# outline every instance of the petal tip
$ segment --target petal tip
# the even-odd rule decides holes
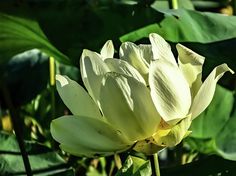
[[[69,84],[68,80],[66,79],[67,78],[61,75],[56,75],[56,78],[57,86],[63,87],[68,84]]]

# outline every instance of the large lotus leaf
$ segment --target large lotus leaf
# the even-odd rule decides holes
[[[189,138],[185,140],[187,142],[191,149],[195,150],[201,153],[210,154],[214,153],[226,159],[236,161],[236,147],[235,149],[236,141],[236,137],[235,133],[236,127],[236,115],[234,93],[219,86],[218,86],[216,90],[216,94],[208,108],[197,118],[192,122],[191,130],[193,131]]]
[[[49,72],[48,60],[48,56],[35,49],[17,55],[13,57],[10,61],[5,64],[0,65],[1,74],[0,76],[1,80],[5,82],[5,86],[7,87],[10,94],[13,102],[15,106],[21,105],[28,102],[34,98],[39,93],[46,88],[48,82]],[[1,91],[0,93],[0,97],[4,97]]]
[[[189,10],[180,9],[176,10],[165,10],[159,11],[165,15],[164,20],[137,30],[120,37],[121,42],[128,41],[136,41],[144,37],[148,37],[149,33],[154,32],[159,34],[169,41],[174,42],[194,42],[207,43],[219,41],[234,38],[236,37],[236,31],[234,30],[236,27],[236,17],[232,16],[226,16],[221,14],[205,12],[200,12]]]
[[[69,169],[67,164],[66,163],[57,153],[42,145],[32,142],[26,141],[25,143],[25,147],[28,154],[31,167],[32,171],[36,176],[36,174],[43,175],[56,175],[69,176],[73,175],[73,171]],[[24,166],[22,158],[18,144],[14,135],[12,135],[5,133],[1,132],[0,135],[0,166],[1,164],[0,171],[0,175],[26,175]]]
[[[233,115],[229,120],[221,132],[219,132],[218,136],[215,138],[216,150],[221,156],[227,159],[236,161],[236,124],[236,109]]]
[[[21,17],[13,16],[2,13],[0,13],[0,63],[6,62],[8,60],[15,55],[24,51],[36,48],[46,53],[50,56],[52,56],[60,62],[69,63],[69,59],[52,45],[42,31],[40,27],[36,21],[34,20]]]
[[[234,98],[233,92],[226,89],[218,85],[213,99],[212,101],[208,107],[200,116],[193,120],[192,124],[190,129],[192,132],[190,136],[192,137],[205,139],[209,138],[213,138],[217,136],[218,134],[223,128],[229,119],[230,118],[230,114],[232,110],[233,106]]]

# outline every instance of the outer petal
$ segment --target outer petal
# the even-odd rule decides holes
[[[152,47],[149,43],[148,45],[146,44],[141,44],[137,47],[139,47],[140,54],[142,58],[142,60],[147,61],[145,62],[144,62],[147,67],[149,68],[149,65],[152,60],[154,60],[153,56]]]
[[[233,74],[234,72],[226,65],[228,64],[223,64],[214,68],[212,72],[210,74],[206,79],[202,85],[194,98],[190,112],[192,113],[192,117],[193,119],[197,117],[200,113],[204,111],[210,103],[213,98],[217,82],[223,76],[225,72],[229,71]]]
[[[180,119],[184,118],[188,114],[191,103],[191,96],[189,87],[187,82],[178,67],[176,67],[172,64],[167,61],[163,60],[157,60],[152,62],[150,66],[149,81],[151,92],[152,99],[154,103],[157,110],[165,121],[170,124],[176,124]]]
[[[87,50],[83,50],[83,52],[81,58],[81,62],[80,66],[81,70],[81,75],[84,83],[89,93],[96,102],[97,102],[98,96],[99,98],[100,87],[103,75],[107,72],[109,72],[109,69],[103,61],[100,55],[95,52],[94,52]]]
[[[105,60],[107,58],[113,58],[114,52],[114,48],[113,44],[111,40],[108,40],[104,45],[101,51],[101,55],[103,60]]]
[[[64,116],[59,118],[52,121],[51,126],[51,133],[54,139],[60,143],[61,143],[63,149],[70,153],[70,152],[77,155],[84,155],[91,156],[97,154],[104,154],[108,153],[108,154],[117,152],[122,151],[129,148],[134,142],[128,141],[125,136],[115,129],[108,124],[98,119],[88,117],[76,116]]]
[[[150,93],[147,87],[133,78],[120,75],[116,73],[108,73],[104,79],[103,85],[101,88],[101,94],[100,99],[101,107],[105,117],[109,123],[113,125],[123,133],[127,135],[130,140],[139,140],[144,139],[151,136],[155,132],[160,121],[160,117],[155,108],[150,96]]]
[[[202,67],[205,59],[203,56],[199,55],[191,50],[180,44],[177,44],[177,48],[179,55],[178,59],[179,67],[185,78],[188,81],[189,87],[190,85],[192,97],[194,97],[199,89],[202,83],[201,78],[202,80]]]
[[[66,76],[58,75],[56,75],[56,80],[57,80],[56,84],[57,90],[60,96],[65,104],[70,110],[74,115],[86,116],[98,118],[101,118],[101,114],[99,110],[99,109],[95,103],[85,90],[77,83]]]
[[[189,116],[179,122],[178,124],[171,128],[167,130],[158,130],[158,131],[153,137],[157,145],[161,146],[172,147],[180,143],[185,136],[186,138],[186,133],[187,135],[189,134],[188,130],[191,124],[191,116]]]
[[[149,38],[152,46],[153,56],[154,60],[159,59],[163,59],[170,62],[171,63],[176,66],[177,66],[177,64],[173,54],[171,50],[171,48],[169,44],[159,35],[155,33],[153,33],[149,35]]]
[[[141,54],[140,49],[136,44],[130,42],[126,42],[121,45],[119,55],[120,53],[120,58],[128,62],[129,63],[138,70],[143,77],[147,80],[148,70],[148,64],[145,59],[144,60]]]
[[[145,85],[146,85],[146,82],[145,81],[138,71],[132,66],[127,62],[123,60],[119,59],[115,59],[111,58],[110,59],[106,59],[105,62],[111,71],[114,72],[125,75],[129,76],[134,78]]]

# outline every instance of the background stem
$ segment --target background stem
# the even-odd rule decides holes
[[[20,117],[18,112],[14,106],[11,100],[11,97],[9,92],[3,80],[1,80],[1,88],[3,93],[4,99],[6,104],[9,109],[9,111],[11,119],[13,126],[15,132],[16,138],[18,142],[20,150],[22,156],[25,169],[27,176],[32,176],[32,172],[29,160],[28,155],[26,151],[23,138],[21,132],[22,134],[22,131],[20,127],[22,126],[21,124]]]
[[[169,8],[172,9],[178,9],[178,0],[168,0],[169,4]]]
[[[49,60],[49,65],[50,81],[50,86],[51,102],[51,119],[54,119],[55,117],[55,61],[53,57],[50,57]]]

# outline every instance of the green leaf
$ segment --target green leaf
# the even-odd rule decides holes
[[[165,1],[156,1],[150,6],[153,8],[157,10],[162,9],[169,9],[169,3],[167,0]],[[192,0],[178,0],[178,8],[180,8],[194,10],[194,7],[192,2],[190,1]]]
[[[25,144],[25,148],[28,154],[32,171],[35,174],[46,175],[55,175],[60,174],[58,175],[66,176],[73,175],[73,171],[72,170],[68,168],[68,166],[64,160],[55,152],[44,146],[35,142],[26,141]],[[0,149],[0,175],[14,175],[12,174],[19,175],[26,175],[23,162],[22,158],[18,144],[14,135],[11,135],[6,133],[0,132],[0,144],[1,142]]]
[[[236,162],[229,161],[217,156],[213,155],[212,156],[204,157],[203,158],[193,162],[183,165],[161,168],[160,173],[161,171],[161,176],[232,176],[236,175]]]
[[[216,140],[216,150],[223,158],[236,161],[236,150],[235,145],[236,147],[236,135],[235,130],[236,132],[236,109],[234,113],[234,114],[229,120],[223,129],[218,135],[215,140]]]
[[[233,92],[230,91],[218,85],[213,99],[212,101],[206,110],[199,116],[195,119],[193,121],[190,129],[192,132],[190,136],[197,138],[201,138],[203,139],[216,137],[225,125],[229,119],[230,118],[230,114],[232,110],[233,106],[234,98]]]
[[[1,52],[0,59],[0,63],[6,62],[8,60],[15,55],[24,51],[36,48],[42,51],[58,60],[60,62],[62,62],[68,64],[70,63],[68,58],[54,47],[55,46],[51,45],[46,36],[45,36],[37,22],[33,20],[24,18],[22,17],[13,16],[2,13],[0,13],[0,54]]]
[[[236,38],[236,32],[235,30],[236,26],[236,17],[232,16],[225,16],[220,14],[212,13],[204,12],[206,13],[194,11],[181,9],[177,10],[169,10],[163,11],[159,11],[165,15],[165,19],[157,23],[139,29],[122,36],[120,38],[121,42],[128,41],[136,41],[143,38],[148,36],[150,32],[154,32],[159,34],[169,41],[174,42],[194,42],[207,43],[219,41],[229,39]]]
[[[151,176],[152,174],[151,166],[150,162],[140,158],[132,156],[128,156],[128,157],[122,167],[117,173],[116,176]]]
[[[49,72],[48,61],[48,56],[38,50],[34,49],[33,50],[27,51],[16,55],[12,58],[5,64],[0,64],[0,77],[1,81],[4,81],[11,95],[12,100],[15,106],[18,106],[26,103],[32,100],[38,94],[45,89],[48,83]],[[0,91],[0,97],[2,97],[2,93]],[[1,40],[0,44],[1,45]],[[1,51],[1,46],[0,48]]]

